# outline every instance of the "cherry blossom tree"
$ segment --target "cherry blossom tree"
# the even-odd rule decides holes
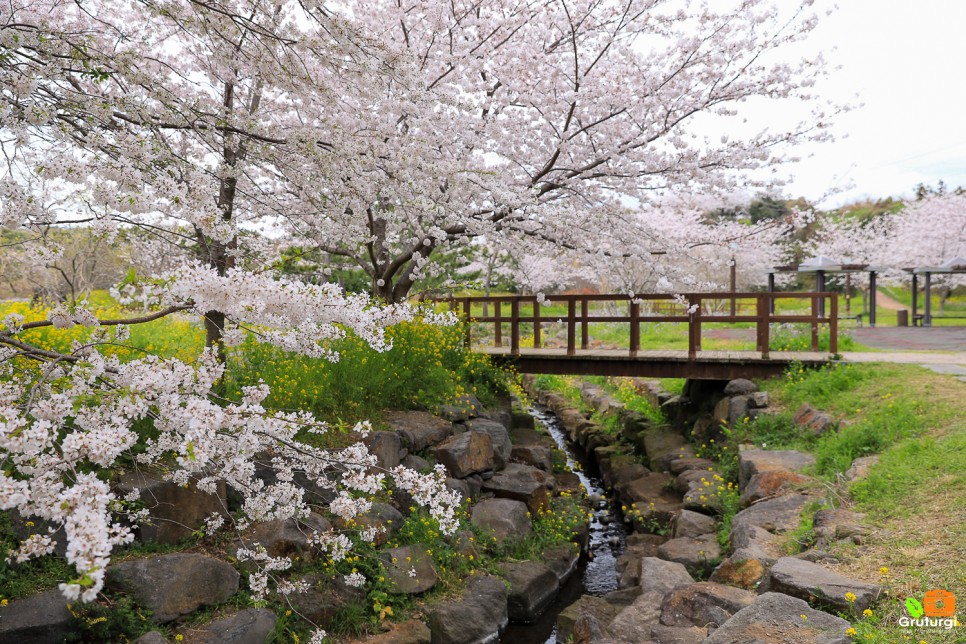
[[[0,143],[5,161],[0,179],[0,226],[27,235],[32,261],[47,265],[60,253],[42,232],[52,226],[87,224],[105,236],[132,225],[184,246],[186,227],[196,260],[151,276],[153,308],[138,317],[99,320],[81,301],[56,306],[45,321],[5,320],[0,335],[0,509],[14,508],[67,530],[67,554],[79,577],[62,585],[66,595],[90,600],[100,590],[111,549],[132,536],[120,519],[140,520],[95,472],[111,467],[141,439],[131,427],[148,419],[159,432],[139,460],[174,459],[173,479],[208,489],[220,478],[243,494],[248,521],[305,515],[307,508],[288,474],[299,467],[321,484],[332,484],[325,463],[342,462],[341,490],[371,492],[381,484],[362,448],[334,455],[294,441],[298,428],[323,429],[308,415],[274,413],[262,407],[266,388],[253,385],[239,401],[219,401],[211,393],[223,370],[218,353],[251,330],[264,341],[312,356],[334,358],[325,342],[350,330],[386,350],[384,327],[416,314],[406,306],[377,307],[368,298],[276,276],[277,246],[251,231],[286,234],[356,263],[371,276],[374,292],[389,303],[403,300],[439,248],[487,236],[612,257],[637,253],[645,227],[627,211],[628,200],[644,204],[663,191],[731,188],[751,172],[783,162],[795,143],[824,138],[824,107],[778,131],[732,128],[744,101],[792,99],[813,104],[812,85],[825,73],[820,56],[791,63],[773,55],[805,37],[816,23],[809,1],[781,10],[764,0],[686,6],[661,0],[584,1],[377,2],[328,4],[314,0],[11,0],[0,14]],[[210,349],[194,364],[148,357],[123,363],[103,352],[104,344],[123,342],[129,326],[182,311],[203,315]],[[400,469],[389,474],[451,529],[454,497],[444,491],[439,476],[418,477]],[[43,327],[65,329],[78,324],[93,328],[89,339],[62,353],[26,341],[24,332]],[[254,457],[267,452],[283,476],[268,486],[254,476]],[[365,510],[365,501],[344,493],[331,509],[348,516]],[[52,536],[26,540],[17,559],[51,551]],[[339,534],[318,537],[335,557],[347,547]]]

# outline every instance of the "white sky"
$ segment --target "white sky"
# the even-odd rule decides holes
[[[960,0],[839,0],[841,7],[814,30],[810,41],[825,51],[827,59],[842,66],[822,88],[823,94],[833,99],[864,104],[857,109],[836,119],[834,131],[840,138],[835,142],[801,149],[813,156],[787,169],[795,178],[785,189],[786,196],[819,199],[832,187],[839,190],[819,205],[833,207],[859,199],[909,196],[918,182],[934,185],[942,178],[949,187],[966,186],[966,2]]]

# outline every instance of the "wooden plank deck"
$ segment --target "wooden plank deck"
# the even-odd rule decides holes
[[[762,358],[759,351],[700,351],[695,359],[689,359],[687,350],[641,350],[632,355],[625,349],[607,349],[579,350],[568,356],[565,348],[521,348],[519,355],[513,355],[507,347],[474,347],[474,350],[492,356],[496,361],[514,365],[520,373],[532,373],[653,377],[674,377],[698,379],[726,380],[740,377],[749,378],[767,377],[780,374],[794,361],[813,366],[829,363],[829,354],[818,352],[771,352],[768,358]]]

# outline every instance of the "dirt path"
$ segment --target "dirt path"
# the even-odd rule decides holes
[[[893,299],[881,291],[877,289],[876,294],[876,302],[877,306],[880,306],[885,309],[892,310],[897,310],[908,309],[909,307]]]

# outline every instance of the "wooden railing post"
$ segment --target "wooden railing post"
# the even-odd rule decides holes
[[[463,298],[463,314],[466,320],[466,331],[464,337],[464,344],[467,349],[469,349],[471,345],[471,307],[469,298]]]
[[[830,310],[829,329],[830,341],[829,352],[834,355],[838,353],[838,331],[837,327],[838,317],[838,303],[837,294],[833,293],[830,297]]]
[[[589,331],[588,327],[589,307],[589,303],[586,297],[582,297],[581,302],[581,348],[585,351],[589,345]]]
[[[763,359],[769,358],[770,345],[770,316],[772,297],[760,293],[757,298],[756,308],[757,326],[757,333],[756,331],[758,349],[761,353]]]
[[[541,348],[541,334],[540,311],[541,304],[534,298],[532,306],[533,314],[533,328],[534,348]]]
[[[689,294],[686,299],[688,316],[688,356],[689,360],[694,360],[697,356],[697,352],[700,346],[700,324],[701,300],[692,294]]]
[[[639,309],[640,307],[639,303],[636,299],[632,298],[630,302],[630,352],[631,356],[636,356],[640,348],[640,325],[639,321],[640,313]]]
[[[576,336],[576,295],[571,295],[568,300],[567,336],[567,355],[571,356],[575,355]]]
[[[514,296],[511,300],[511,316],[510,320],[511,326],[511,355],[519,355],[520,351],[519,342],[520,329],[519,328],[519,308],[520,300],[519,296]]]
[[[502,332],[501,309],[501,302],[498,298],[494,303],[494,309],[495,325],[494,330],[495,342],[495,346],[499,348],[502,347]]]

